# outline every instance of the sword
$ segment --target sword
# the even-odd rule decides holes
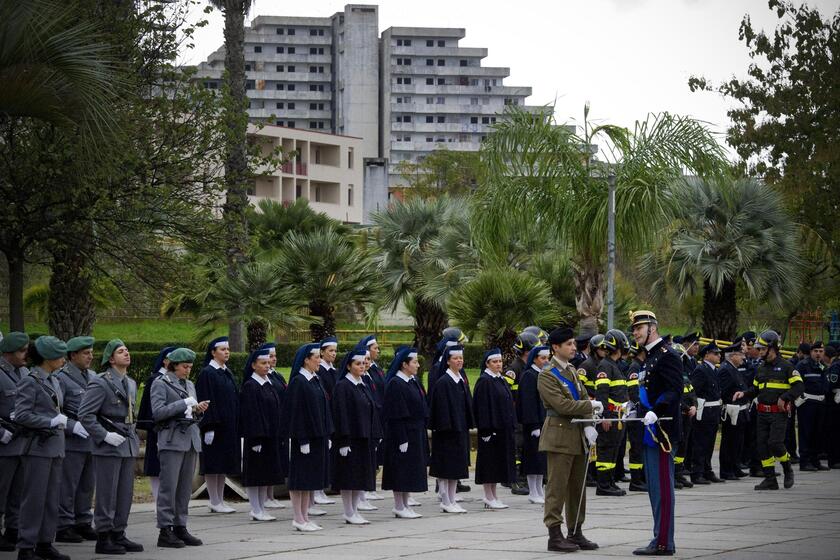
[[[596,419],[580,418],[571,419],[571,423],[580,423],[597,424],[603,422],[617,423],[618,422],[640,422],[644,420],[644,417],[625,417],[621,418]],[[659,417],[657,421],[665,420],[669,421],[674,419],[671,417]]]

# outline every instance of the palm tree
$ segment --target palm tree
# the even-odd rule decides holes
[[[550,107],[534,114],[516,106],[508,106],[505,116],[482,145],[481,156],[488,168],[487,180],[474,195],[477,211],[472,213],[477,242],[488,243],[535,224],[543,232],[562,242],[571,260],[576,290],[576,306],[583,332],[596,332],[604,303],[608,208],[608,173],[614,173],[616,178],[616,235],[619,250],[629,255],[647,249],[660,228],[666,225],[674,202],[668,195],[667,187],[686,172],[702,175],[716,173],[723,167],[723,151],[709,131],[700,123],[689,118],[662,113],[637,123],[633,131],[607,124],[591,128],[586,120],[583,137],[572,127],[556,125]],[[604,161],[596,161],[593,156],[596,142],[601,142]]]
[[[373,306],[379,300],[381,292],[374,264],[366,249],[357,247],[347,236],[331,229],[301,233],[292,231],[286,235],[274,265],[276,274],[285,288],[296,300],[307,302],[310,316],[320,318],[321,322],[314,322],[309,325],[312,339],[317,341],[336,333],[336,309],[340,306]]]
[[[658,248],[643,259],[639,267],[653,283],[654,293],[662,297],[670,286],[680,300],[703,290],[702,329],[706,336],[730,341],[737,333],[739,291],[750,299],[781,306],[796,297],[803,282],[800,240],[800,228],[785,211],[782,198],[778,192],[754,179],[689,180],[673,186],[673,196],[681,202],[676,211],[669,235],[664,235]]]
[[[323,213],[314,211],[306,199],[300,198],[287,206],[280,202],[268,199],[263,199],[258,202],[256,209],[250,208],[248,212],[248,219],[254,241],[259,250],[266,254],[274,253],[284,241],[286,236],[293,231],[302,233],[332,229],[341,234],[349,234],[351,231],[349,227]]]

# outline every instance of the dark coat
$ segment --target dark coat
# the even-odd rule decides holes
[[[243,382],[240,397],[240,419],[239,423],[240,435],[244,438],[242,480],[243,486],[264,486],[282,484],[285,478],[285,473],[282,469],[281,455],[283,435],[280,426],[281,405],[279,396],[271,381],[261,384],[251,376]],[[254,446],[260,446],[259,452],[254,450]]]
[[[537,386],[539,372],[532,368],[526,368],[520,376],[517,404],[517,417],[522,426],[523,449],[522,460],[522,470],[524,474],[529,475],[546,474],[547,465],[545,452],[539,452],[539,436],[535,437],[531,435],[534,430],[542,428],[546,415],[545,410]]]
[[[668,435],[672,446],[676,446],[681,440],[682,422],[680,406],[684,388],[683,373],[683,364],[678,354],[662,339],[648,352],[644,368],[646,372],[643,384],[651,409],[660,417],[672,417],[672,421],[662,421],[660,425]],[[646,406],[640,405],[640,416],[644,416],[648,410]]]
[[[336,382],[331,403],[332,415],[334,428],[331,460],[332,488],[336,490],[375,490],[376,450],[382,431],[379,422],[379,413],[371,393],[362,381],[357,385],[345,377]],[[339,450],[343,447],[351,448],[346,456],[341,456]]]
[[[214,474],[237,475],[241,472],[241,445],[238,425],[239,419],[239,393],[234,376],[228,368],[216,369],[208,364],[199,373],[196,384],[197,398],[199,402],[209,400],[210,404],[200,423],[202,436],[212,430],[215,434],[211,445],[204,444],[200,458],[201,474]]]
[[[424,492],[428,490],[426,469],[429,461],[429,445],[426,426],[429,414],[424,391],[418,381],[407,382],[396,375],[388,383],[386,387],[383,414],[385,418],[384,460],[382,484],[383,490],[393,490],[399,492]],[[409,445],[405,453],[399,451],[399,446],[405,442]]]
[[[151,388],[154,381],[161,376],[161,372],[155,372],[148,376],[144,384],[144,388],[138,411],[136,429],[146,431],[146,444],[143,468],[143,475],[151,477],[156,477],[160,475],[160,465],[157,446],[158,437],[157,433],[154,429],[155,424],[152,413],[151,406]]]
[[[281,448],[280,454],[281,456],[281,470],[286,476],[289,471],[289,441],[288,426],[283,419],[283,410],[287,404],[286,392],[287,390],[287,383],[285,377],[280,373],[276,371],[272,371],[268,374],[273,387],[277,393],[280,403],[280,415],[278,422],[281,436],[279,440]]]
[[[467,478],[470,461],[470,446],[469,431],[474,425],[472,410],[472,401],[469,389],[464,381],[456,382],[448,373],[444,372],[432,389],[430,399],[430,427],[432,431],[432,449],[430,465],[430,476],[449,480]]]
[[[282,422],[288,427],[291,444],[288,486],[290,490],[320,490],[329,487],[329,457],[328,453],[329,439],[333,431],[332,418],[326,393],[317,375],[308,381],[304,375],[296,375],[291,379],[286,392],[286,405],[283,410]],[[300,446],[310,444],[310,452],[306,454],[301,453]]]
[[[475,421],[479,435],[475,476],[476,484],[493,483],[507,483],[515,480],[515,452],[514,433],[516,422],[514,403],[508,383],[503,376],[495,377],[483,371],[474,387],[473,406]],[[489,441],[483,440],[489,436]]]

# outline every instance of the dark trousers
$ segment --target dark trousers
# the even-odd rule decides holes
[[[624,425],[625,429],[620,441],[618,447],[616,454],[616,469],[615,471],[616,475],[620,477],[626,473],[626,470],[624,464],[624,458],[626,454],[627,446],[627,424]]]
[[[712,472],[711,461],[720,420],[720,413],[721,409],[718,405],[713,407],[706,407],[703,411],[701,420],[695,419],[693,430],[692,469],[691,470],[692,476],[698,477],[703,476]]]
[[[643,469],[644,462],[643,453],[643,448],[644,426],[642,422],[631,422],[627,424],[627,439],[629,442],[629,468],[631,472]]]
[[[757,419],[757,450],[761,463],[762,467],[772,467],[776,460],[783,462],[789,461],[789,456],[785,446],[785,435],[788,418],[786,413],[759,412]]]
[[[94,487],[94,480],[93,459],[91,453],[67,451],[62,466],[62,471],[59,510],[59,519],[58,528],[62,530],[78,525],[90,525],[93,519],[92,510],[92,503]]]
[[[825,434],[828,439],[827,446],[829,461],[829,465],[835,465],[840,463],[840,404],[833,403],[833,394],[830,394],[830,400],[827,405],[826,410],[826,427]]]
[[[720,471],[721,475],[732,475],[739,470],[739,454],[744,444],[744,438],[747,426],[749,425],[748,416],[746,412],[740,412],[737,423],[734,427],[729,419],[722,422],[721,429],[721,442],[719,459],[720,461]]]
[[[23,494],[20,511],[19,534],[17,548],[33,549],[38,543],[49,543],[54,542],[58,519],[59,488],[61,479],[62,457],[49,458],[45,457],[23,456],[22,460],[23,476]]]
[[[757,453],[757,435],[756,431],[757,423],[757,411],[754,405],[749,410],[749,422],[745,425],[744,432],[744,445],[741,451],[740,462],[745,465],[747,465],[751,468],[760,468],[760,460]]]
[[[617,455],[620,443],[624,433],[624,429],[618,429],[618,423],[612,423],[609,430],[603,430],[598,424],[598,437],[596,441],[597,456],[596,463],[596,471],[612,471],[616,466]]]
[[[800,465],[816,465],[819,463],[818,456],[820,452],[820,430],[823,419],[823,408],[826,403],[808,399],[801,406],[797,407],[799,442]]]
[[[796,425],[798,421],[796,407],[792,407],[791,410],[790,415],[787,420],[784,443],[788,453],[793,456],[797,456],[797,448],[798,450],[797,442]]]
[[[674,464],[673,453],[664,453],[659,446],[653,447],[645,446],[643,455],[644,459],[644,468],[647,475],[648,492],[652,510],[654,525],[653,529],[654,538],[648,545],[652,548],[663,548],[669,550],[675,550],[674,536],[675,504],[674,479]]]
[[[3,518],[3,527],[7,530],[11,529],[18,530],[18,525],[21,497],[23,482],[23,471],[21,465],[21,458],[17,456],[9,457],[0,457],[0,514]]]
[[[682,471],[686,465],[690,468],[691,464],[691,443],[693,428],[696,419],[683,413],[682,420],[682,436],[675,455],[674,462],[675,466]]]

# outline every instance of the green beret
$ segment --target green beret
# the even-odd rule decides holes
[[[35,346],[38,353],[46,360],[53,360],[64,357],[67,352],[67,346],[65,342],[53,336],[40,336],[35,342]]]
[[[0,343],[0,352],[7,353],[15,352],[21,350],[29,343],[30,339],[28,334],[24,332],[18,332],[16,331],[7,333]]]
[[[195,352],[187,348],[177,348],[168,354],[167,357],[171,363],[191,363],[195,361],[196,356]]]
[[[125,345],[123,341],[119,339],[111,339],[105,347],[102,358],[101,363],[102,366],[109,364],[109,361],[115,351],[119,348]]]
[[[81,336],[75,337],[67,341],[67,352],[76,352],[85,349],[93,347],[95,340],[93,337],[87,336]]]

